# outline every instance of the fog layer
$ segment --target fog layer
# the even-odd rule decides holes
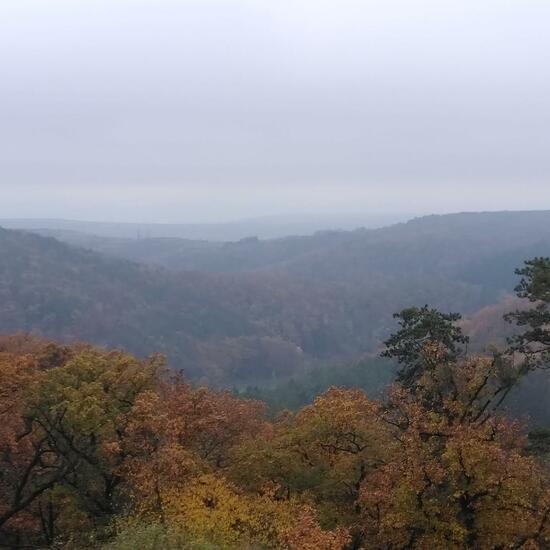
[[[303,0],[268,2],[245,0],[67,1],[7,0],[0,4],[0,217],[56,217],[110,220],[179,222],[226,220],[260,215],[341,212],[445,212],[461,210],[540,208],[550,205],[550,59],[550,3],[540,0],[466,0],[459,2],[404,0],[343,0],[338,2]]]

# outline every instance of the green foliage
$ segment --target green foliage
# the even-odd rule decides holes
[[[526,449],[527,452],[533,455],[547,459],[550,458],[550,428],[538,428],[529,432],[529,440]]]
[[[399,320],[399,331],[391,335],[385,342],[386,349],[382,353],[382,357],[395,358],[401,366],[398,372],[398,380],[407,387],[411,387],[415,384],[425,371],[433,369],[438,363],[451,361],[455,361],[463,351],[461,346],[468,343],[468,337],[462,334],[462,329],[455,324],[461,319],[461,315],[457,313],[444,314],[435,309],[430,309],[427,305],[420,308],[414,307],[407,308],[393,316]]]
[[[312,402],[316,396],[320,395],[333,386],[344,388],[358,388],[363,390],[371,397],[380,396],[395,376],[396,367],[394,363],[383,359],[374,357],[348,364],[337,364],[314,368],[300,376],[294,376],[288,381],[272,386],[250,386],[243,390],[234,390],[237,395],[246,398],[261,400],[267,404],[271,413],[275,413],[285,410],[296,410]]]
[[[538,257],[525,262],[524,267],[515,271],[522,278],[515,290],[519,298],[528,300],[532,307],[522,310],[518,309],[514,312],[509,313],[504,317],[511,323],[515,323],[523,332],[509,339],[511,351],[520,353],[526,357],[530,368],[547,365],[550,359],[550,332],[549,328],[550,322],[550,258]]]
[[[135,550],[139,548],[141,550],[219,550],[219,547],[209,542],[197,540],[182,530],[175,527],[170,527],[160,524],[144,524],[140,522],[129,522],[118,530],[114,539],[108,543],[100,546],[102,550]]]

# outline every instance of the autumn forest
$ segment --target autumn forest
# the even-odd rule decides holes
[[[0,0],[0,550],[550,550],[550,0]]]
[[[0,544],[6,548],[197,549],[388,549],[547,548],[550,544],[550,433],[511,413],[509,405],[518,386],[550,365],[550,259],[536,257],[518,269],[517,306],[505,313],[505,321],[513,329],[501,345],[473,353],[460,315],[421,305],[408,307],[395,314],[393,330],[379,350],[380,360],[394,380],[374,397],[359,388],[331,386],[298,410],[270,410],[263,401],[244,397],[241,391],[218,389],[188,380],[160,354],[141,359],[128,353],[80,343],[65,344],[22,333],[0,339]]]

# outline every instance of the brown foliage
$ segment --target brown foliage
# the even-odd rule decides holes
[[[179,378],[166,375],[161,357],[140,360],[121,352],[108,352],[85,346],[66,347],[22,337],[0,341],[0,543],[15,548],[31,545],[87,548],[92,539],[113,548],[128,548],[124,541],[158,537],[213,545],[218,548],[341,549],[345,547],[406,549],[453,548],[459,549],[544,548],[550,544],[550,483],[546,466],[527,453],[523,426],[497,415],[496,408],[518,374],[513,364],[499,357],[472,357],[456,362],[437,363],[420,379],[412,392],[396,385],[384,401],[370,400],[362,391],[332,388],[295,414],[287,413],[270,422],[265,417],[263,404],[206,388],[196,388]]]

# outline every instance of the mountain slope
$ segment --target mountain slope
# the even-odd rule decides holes
[[[550,255],[550,212],[437,215],[378,230],[320,233],[313,236],[263,241],[251,238],[237,243],[214,243],[176,239],[117,240],[71,233],[73,241],[105,251],[104,255],[32,234],[1,229],[0,235],[0,330],[11,332],[15,330],[38,331],[55,338],[84,339],[100,345],[122,346],[139,355],[159,351],[167,354],[173,366],[185,369],[190,376],[221,384],[243,384],[273,381],[322,363],[353,359],[376,351],[385,337],[395,328],[392,313],[412,304],[428,304],[446,311],[460,311],[469,315],[510,295],[515,281],[512,269],[534,255]],[[179,268],[173,269],[138,264],[114,256],[124,255]],[[490,334],[490,326],[477,332]]]
[[[16,231],[0,230],[0,330],[6,332],[21,331],[37,331],[47,336],[68,340],[83,339],[105,346],[122,346],[136,353],[145,354],[159,351],[167,354],[172,364],[196,378],[204,377],[216,383],[240,383],[287,375],[313,362],[350,356],[365,351],[372,325],[368,321],[368,309],[356,303],[347,290],[321,284],[311,285],[279,275],[268,274],[239,276],[170,271],[140,265],[68,246],[53,239]]]
[[[510,290],[514,267],[525,258],[538,253],[550,252],[550,211],[533,212],[471,213],[424,217],[381,229],[331,232],[320,232],[310,236],[268,240],[246,239],[235,242],[214,242],[179,239],[113,239],[80,233],[63,231],[47,231],[46,233],[72,244],[92,249],[111,255],[145,263],[152,263],[175,269],[233,273],[267,271],[287,274],[292,277],[359,284],[368,275],[401,276],[405,270],[411,276],[439,275],[491,287]],[[491,262],[507,270],[506,278],[499,277],[496,269],[491,270]]]

